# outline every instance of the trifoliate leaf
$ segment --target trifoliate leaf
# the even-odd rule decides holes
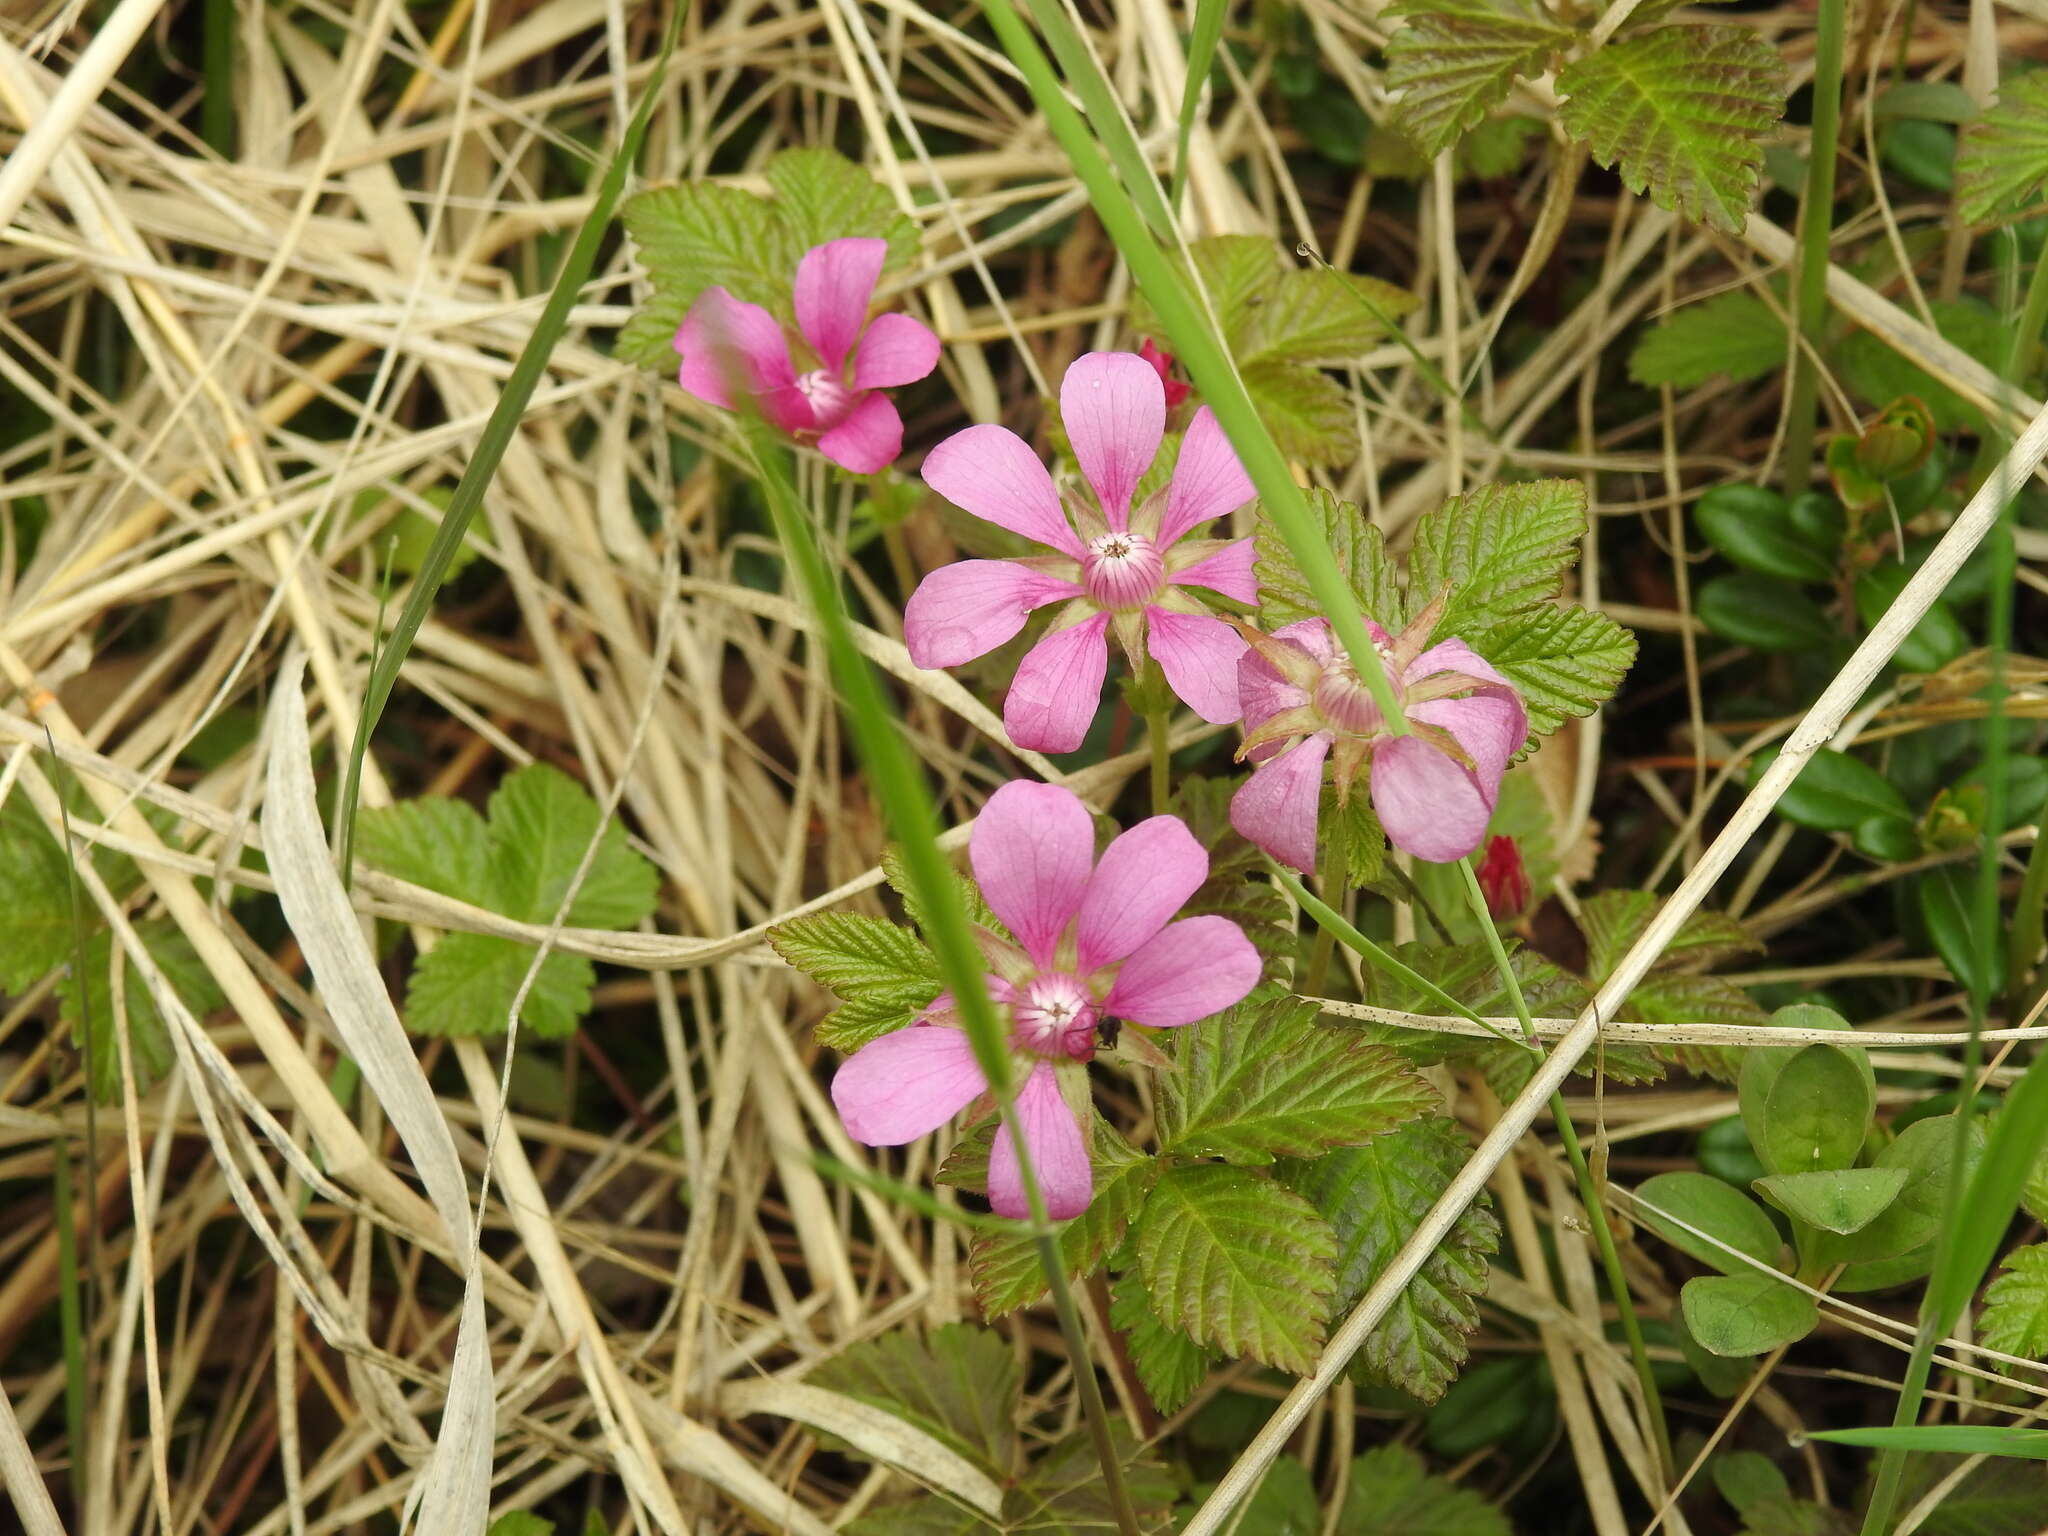
[[[1987,112],[1962,128],[1956,163],[1956,192],[1962,217],[1973,224],[2029,206],[2048,196],[2048,72],[2038,71],[2007,75],[2000,83],[1999,96]]]
[[[908,929],[882,919],[846,912],[823,912],[789,920],[769,930],[768,941],[778,956],[846,999],[877,992],[917,1007],[929,1002],[940,988],[936,960]]]
[[[473,903],[488,905],[487,895],[491,890],[489,835],[484,819],[469,803],[449,797],[432,796],[363,811],[358,819],[357,848],[362,858],[387,873],[421,887]]]
[[[567,910],[568,925],[623,930],[654,912],[659,880],[653,865],[629,848],[623,826],[615,819],[605,822],[600,836],[600,809],[583,786],[551,765],[535,763],[510,774],[492,795],[487,808],[492,907],[529,922],[552,922],[594,837],[598,846]]]
[[[1146,1201],[1133,1236],[1138,1272],[1161,1316],[1204,1344],[1302,1374],[1310,1370],[1324,1337],[1334,1279],[1331,1266],[1337,1250],[1331,1227],[1304,1198],[1279,1183],[1227,1165],[1199,1164],[1169,1168]]]
[[[1431,1473],[1415,1450],[1396,1442],[1377,1447],[1352,1461],[1344,1507],[1337,1526],[1338,1536],[1512,1536],[1511,1528],[1500,1510],[1478,1493]]]
[[[1190,1398],[1207,1377],[1215,1356],[1205,1347],[1160,1319],[1137,1276],[1129,1274],[1119,1277],[1113,1285],[1109,1320],[1123,1333],[1130,1358],[1154,1406],[1163,1414],[1175,1413]]]
[[[1386,550],[1383,534],[1355,504],[1340,500],[1325,489],[1313,488],[1305,494],[1332,564],[1350,586],[1365,614],[1395,633],[1406,621],[1406,606],[1395,563]],[[1271,628],[1323,616],[1324,611],[1306,582],[1288,544],[1262,511],[1255,529],[1256,576],[1259,584],[1262,623]]]
[[[510,939],[474,933],[448,933],[417,963],[407,988],[407,1026],[423,1035],[461,1037],[495,1035],[506,1031],[513,1002],[533,960],[535,948]],[[557,950],[548,952],[528,992],[520,1016],[522,1024],[547,1037],[566,1037],[589,1009],[595,979],[593,963],[586,957]]]
[[[1439,637],[1459,637],[1474,645],[1474,633],[1513,618],[1558,594],[1566,571],[1576,562],[1587,523],[1586,488],[1577,480],[1545,481],[1487,485],[1448,500],[1419,521],[1410,558],[1410,587],[1420,607],[1448,588],[1448,599],[1437,627]]]
[[[2006,1256],[2001,1272],[1986,1290],[1984,1307],[1979,1322],[1979,1342],[1991,1349],[2031,1359],[2048,1359],[2048,1244],[2033,1244],[2015,1250]]]
[[[1505,99],[1517,74],[1533,78],[1547,69],[1552,55],[1571,42],[1576,34],[1546,12],[1537,0],[1419,0],[1382,14],[1405,16],[1407,24],[1388,39],[1386,88],[1401,92],[1392,115],[1393,125],[1433,158]]]
[[[1777,312],[1753,293],[1736,290],[1679,308],[1641,337],[1629,359],[1630,377],[1640,385],[1692,388],[1719,374],[1741,384],[1773,373],[1786,364],[1788,343],[1785,327]]]
[[[1240,1003],[1188,1035],[1181,1045],[1177,1072],[1165,1076],[1158,1114],[1161,1151],[1173,1156],[1215,1156],[1240,1165],[1263,1165],[1279,1157],[1310,1157],[1330,1148],[1359,1144],[1430,1111],[1439,1095],[1392,1052],[1365,1039],[1355,1031],[1322,1026],[1315,1004],[1287,997],[1270,1003]]]
[[[765,163],[764,174],[776,194],[772,210],[784,233],[783,257],[792,281],[796,264],[807,249],[843,237],[880,237],[888,243],[885,272],[907,264],[917,251],[917,225],[899,210],[893,196],[864,169],[833,149],[801,148],[782,151]]]
[[[1668,26],[1619,39],[1567,65],[1558,76],[1563,126],[1603,165],[1616,168],[1631,192],[1648,192],[1658,206],[1733,233],[1745,224],[1762,161],[1764,138],[1783,113],[1785,67],[1778,49],[1749,28],[1733,26]]]
[[[1278,446],[1289,456],[1319,465],[1336,463],[1355,451],[1358,427],[1351,404],[1345,393],[1330,377],[1314,367],[1271,357],[1240,366],[1240,377]]]
[[[1120,1243],[1162,1170],[1160,1160],[1138,1153],[1105,1125],[1097,1123],[1091,1155],[1095,1191],[1088,1209],[1061,1228],[1057,1243],[1069,1277],[1077,1282],[1095,1273]],[[985,1315],[993,1319],[1039,1298],[1047,1290],[1034,1240],[1020,1231],[978,1232],[970,1245],[969,1264],[974,1291]],[[977,1137],[981,1167],[975,1171],[964,1139],[956,1154],[968,1152],[959,1167],[951,1157],[939,1176],[942,1182],[985,1188],[988,1138],[994,1133],[992,1124]]]
[[[856,1343],[833,1356],[809,1374],[806,1382],[864,1401],[913,1425],[1001,1481],[1010,1478],[1019,1445],[1014,1420],[1019,1382],[1016,1357],[999,1333],[954,1323],[936,1330],[925,1340],[899,1331]]]
[[[1329,1221],[1338,1240],[1336,1309],[1349,1308],[1377,1278],[1466,1161],[1471,1148],[1456,1123],[1444,1116],[1417,1119],[1363,1146],[1336,1151],[1314,1160],[1281,1164],[1281,1178],[1310,1201]],[[1479,1325],[1475,1298],[1486,1288],[1486,1257],[1498,1249],[1499,1227],[1486,1196],[1464,1211],[1366,1341],[1359,1357],[1374,1378],[1398,1387],[1426,1403],[1440,1398],[1467,1357],[1466,1336]]]
[[[1593,713],[1612,696],[1635,658],[1636,638],[1602,612],[1573,606],[1540,608],[1465,638],[1470,647],[1514,683],[1527,709],[1532,737],[1556,730],[1567,718]]]
[[[104,926],[93,931],[84,945],[83,964],[69,968],[56,987],[61,1015],[87,1063],[89,1087],[96,1102],[112,1104],[122,1099],[122,1076],[111,986],[115,936]],[[186,1008],[199,1019],[223,1005],[223,998],[211,974],[177,926],[163,919],[135,924],[136,935]],[[137,1093],[143,1093],[168,1071],[176,1056],[167,1029],[142,975],[123,950],[123,1002]]]

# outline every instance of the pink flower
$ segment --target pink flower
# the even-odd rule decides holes
[[[1176,360],[1173,354],[1164,351],[1149,337],[1143,339],[1139,353],[1157,372],[1162,382],[1166,407],[1169,411],[1179,406],[1191,394],[1191,385],[1172,376],[1172,370]]]
[[[1017,1116],[1051,1217],[1064,1220],[1086,1209],[1093,1192],[1085,1126],[1089,1101],[1085,1064],[1095,1053],[1098,1027],[1110,1016],[1149,1027],[1178,1027],[1207,1017],[1243,999],[1260,978],[1261,959],[1235,921],[1213,914],[1169,921],[1208,876],[1208,855],[1178,817],[1155,816],[1118,835],[1096,861],[1093,819],[1075,794],[1061,787],[1015,780],[991,795],[970,835],[970,862],[985,899],[1016,942],[980,930],[990,993],[1010,1026],[1010,1049],[1024,1073],[1016,1095]],[[947,995],[942,993],[913,1024],[867,1043],[840,1067],[830,1088],[849,1135],[868,1145],[899,1145],[928,1134],[989,1089]],[[1020,1218],[1028,1211],[1008,1125],[997,1132],[991,1156],[989,1196],[997,1213]]]
[[[1225,724],[1239,718],[1235,669],[1245,642],[1190,589],[1202,587],[1248,604],[1256,601],[1252,540],[1185,539],[1190,530],[1245,505],[1255,492],[1228,441],[1206,406],[1189,423],[1170,483],[1132,512],[1133,495],[1163,441],[1166,404],[1160,375],[1137,353],[1092,353],[1069,366],[1060,389],[1062,420],[1092,497],[1060,493],[1044,466],[1019,436],[997,425],[974,425],[940,443],[925,460],[922,476],[935,490],[973,515],[1055,551],[1017,560],[966,560],[931,572],[905,605],[905,637],[912,660],[926,668],[956,667],[1013,639],[1038,607],[1065,602],[1049,629],[1021,662],[1004,706],[1004,724],[1016,745],[1049,753],[1079,748],[1096,711],[1106,671],[1111,626],[1134,669],[1150,654],[1175,693],[1206,721]]]
[[[892,402],[878,391],[926,378],[936,364],[941,344],[931,330],[910,316],[890,312],[867,322],[867,307],[886,255],[886,241],[876,238],[842,238],[809,249],[799,261],[794,284],[794,309],[801,340],[819,365],[799,374],[784,328],[765,308],[736,299],[723,287],[706,288],[679,327],[674,345],[682,360],[678,381],[687,392],[713,405],[733,409],[730,383],[738,377],[766,419],[853,473],[872,474],[887,465],[901,451],[903,424]]]
[[[1232,799],[1232,826],[1275,858],[1306,873],[1315,867],[1319,805],[1325,761],[1332,762],[1339,796],[1347,796],[1361,768],[1369,761],[1371,802],[1392,844],[1428,862],[1455,862],[1476,848],[1491,817],[1502,774],[1527,737],[1527,713],[1512,684],[1458,639],[1427,645],[1442,605],[1433,603],[1396,638],[1367,621],[1412,734],[1397,737],[1385,731],[1379,709],[1322,618],[1302,621],[1265,636],[1248,633],[1253,647],[1239,665],[1246,735],[1238,755],[1260,765]]]

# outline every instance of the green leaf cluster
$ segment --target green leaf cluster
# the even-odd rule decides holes
[[[1737,1089],[1742,1122],[1764,1174],[1749,1186],[1784,1217],[1792,1235],[1789,1261],[1777,1225],[1750,1194],[1710,1174],[1685,1171],[1656,1175],[1637,1188],[1636,1211],[1643,1226],[1716,1273],[1688,1279],[1680,1293],[1686,1335],[1711,1355],[1737,1358],[1758,1355],[1803,1338],[1819,1321],[1813,1299],[1785,1277],[1810,1285],[1840,1266],[1833,1288],[1848,1293],[1885,1288],[1921,1277],[1931,1269],[1946,1189],[1953,1174],[1954,1120],[1934,1115],[1909,1125],[1872,1155],[1875,1076],[1864,1051],[1817,1042],[1806,1046],[1754,1048],[1745,1054]],[[1773,1026],[1850,1031],[1841,1016],[1816,1005],[1793,1005],[1770,1016]],[[1983,1138],[1976,1135],[1968,1159],[1972,1166]]]
[[[917,249],[917,227],[898,210],[892,197],[862,168],[829,148],[798,148],[775,154],[761,169],[773,195],[764,198],[728,185],[706,181],[647,190],[626,201],[621,215],[652,284],[652,295],[621,331],[614,350],[621,359],[647,366],[673,362],[673,337],[689,307],[704,290],[716,286],[789,320],[796,266],[807,249],[840,237],[877,237],[889,242],[884,271],[903,267]]]
[[[1382,340],[1394,323],[1417,307],[1413,294],[1378,279],[1319,266],[1300,270],[1289,266],[1273,243],[1261,236],[1208,237],[1188,243],[1193,273],[1210,299],[1219,328],[1247,390],[1284,453],[1317,465],[1339,462],[1356,448],[1356,427],[1351,403],[1322,368],[1346,363]],[[1141,296],[1132,303],[1131,324],[1142,333],[1158,334],[1164,327]]]
[[[1681,307],[1644,333],[1629,357],[1629,376],[1640,385],[1695,388],[1718,374],[1737,384],[1772,374],[1785,364],[1788,353],[1788,334],[1778,312],[1753,292],[1731,291]]]
[[[608,929],[630,928],[654,912],[659,882],[655,866],[629,847],[621,824],[601,818],[599,807],[581,785],[551,765],[536,763],[509,774],[493,793],[483,816],[465,801],[431,796],[362,813],[358,844],[367,862],[401,879],[525,923],[552,923],[593,841],[596,849],[567,909],[566,926]],[[504,1032],[535,948],[514,939],[458,931],[444,936],[414,967],[407,988],[407,1023],[417,1034],[480,1037]],[[596,973],[589,958],[553,949],[541,963],[521,1013],[522,1023],[548,1036],[567,1036],[588,1010]]]
[[[59,1017],[80,1052],[90,1092],[98,1103],[119,1103],[122,1081],[112,983],[116,946],[113,934],[82,889],[77,889],[70,856],[19,789],[0,803],[0,887],[8,896],[0,932],[0,990],[21,994],[51,972],[62,971],[56,990]],[[175,924],[159,918],[133,922],[136,937],[187,1009],[200,1017],[222,1006],[222,997],[211,975]],[[137,1092],[144,1092],[168,1071],[174,1055],[168,1029],[136,965],[121,949],[123,1007]],[[130,858],[97,848],[90,853],[95,870],[116,899],[125,899],[141,885],[141,876]],[[81,821],[90,813],[83,792],[67,779],[60,789],[70,817]]]
[[[2008,75],[2001,83],[1998,97],[1989,110],[1963,127],[1956,159],[1956,188],[1960,215],[1972,223],[2019,211],[2048,197],[2048,70]]]
[[[955,1323],[921,1338],[903,1331],[856,1343],[810,1372],[806,1384],[843,1394],[897,1418],[972,1463],[1004,1491],[1002,1509],[995,1522],[963,1508],[943,1490],[923,1492],[865,1515],[845,1528],[856,1536],[980,1536],[984,1533],[1044,1533],[1048,1536],[1080,1536],[1107,1528],[1112,1522],[1088,1435],[1080,1432],[1030,1455],[1021,1432],[1023,1384],[1011,1346],[992,1331]],[[1132,1502],[1147,1534],[1166,1531],[1174,1486],[1157,1461],[1118,1424],[1112,1425]]]

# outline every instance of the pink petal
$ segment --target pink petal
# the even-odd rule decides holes
[[[1117,836],[1105,850],[1089,882],[1079,911],[1077,972],[1084,975],[1128,956],[1159,932],[1208,876],[1209,856],[1178,816],[1162,815],[1147,819]]]
[[[1253,539],[1247,538],[1232,543],[1167,578],[1171,584],[1207,588],[1244,603],[1257,603],[1258,593],[1254,572],[1255,552]]]
[[[892,388],[921,380],[930,374],[938,361],[941,343],[935,333],[913,317],[898,313],[878,315],[862,337],[855,355],[853,384],[856,389]]]
[[[1218,915],[1202,915],[1169,924],[1134,953],[1123,966],[1103,1006],[1104,1012],[1150,1027],[1179,1027],[1208,1017],[1242,1000],[1259,982],[1263,965],[1255,948],[1234,921]]]
[[[1079,749],[1096,714],[1107,667],[1107,613],[1099,613],[1077,624],[1047,632],[1023,658],[1004,703],[1004,725],[1014,745],[1028,750],[1061,753]]]
[[[836,377],[841,374],[845,360],[866,319],[868,304],[886,256],[887,241],[870,237],[850,237],[824,243],[807,251],[799,262],[794,285],[794,305],[799,331],[817,354],[825,370]]]
[[[1232,512],[1255,498],[1255,489],[1209,406],[1198,410],[1184,437],[1169,487],[1159,537],[1161,544],[1171,544],[1198,524]]]
[[[1248,647],[1238,633],[1221,620],[1205,615],[1178,614],[1153,604],[1145,610],[1148,623],[1147,651],[1159,662],[1174,693],[1210,723],[1223,724],[1239,719],[1238,661]]]
[[[966,428],[939,443],[926,457],[921,472],[923,479],[942,496],[978,518],[1081,560],[1085,552],[1069,524],[1049,472],[1025,442],[1010,430],[990,423]]]
[[[1473,760],[1489,803],[1494,799],[1507,764],[1526,742],[1528,731],[1526,709],[1513,689],[1488,687],[1462,698],[1435,700],[1413,705],[1406,711],[1409,718],[1448,729]]]
[[[907,1143],[945,1123],[988,1088],[963,1031],[938,1024],[914,1024],[868,1042],[842,1064],[831,1082],[831,1096],[850,1137],[872,1147]]]
[[[1289,624],[1272,632],[1276,638],[1288,640],[1301,646],[1319,661],[1328,662],[1336,656],[1338,650],[1331,626],[1326,619],[1314,618]],[[1382,640],[1386,640],[1385,632],[1368,619],[1368,629]]]
[[[1043,1061],[1034,1068],[1016,1096],[1016,1116],[1049,1217],[1061,1221],[1080,1215],[1092,1200],[1092,1172],[1081,1127],[1062,1096],[1052,1064]],[[1010,1128],[1006,1123],[996,1133],[989,1165],[989,1195],[992,1207],[998,1215],[1021,1219],[1030,1213]]]
[[[1235,830],[1276,859],[1305,874],[1316,868],[1318,818],[1324,766],[1332,741],[1326,733],[1318,733],[1260,766],[1232,798],[1230,817]]]
[[[1438,672],[1451,671],[1510,688],[1514,685],[1461,640],[1453,638],[1432,646],[1420,653],[1404,672],[1404,682],[1414,684]]]
[[[711,287],[698,297],[679,328],[673,346],[681,354],[680,387],[705,402],[727,409],[736,408],[727,383],[734,376],[754,395],[793,384],[794,376],[782,327],[764,307],[733,298],[723,287]]]
[[[1447,863],[1463,858],[1479,845],[1491,816],[1499,778],[1484,786],[1473,773],[1417,736],[1402,736],[1381,744],[1373,755],[1370,778],[1371,797],[1382,826],[1393,845],[1425,861]]]
[[[1097,353],[1086,354],[1069,366],[1062,380],[1060,406],[1063,424],[1083,474],[1097,496],[1112,530],[1126,529],[1133,492],[1157,454],[1164,435],[1165,407],[1163,386],[1154,368],[1136,353]]]
[[[1045,575],[1013,561],[968,559],[928,573],[909,600],[904,609],[904,637],[913,663],[924,668],[956,667],[1003,644],[1022,630],[1031,612],[1044,605],[1081,594],[1078,584]]]
[[[874,474],[889,464],[901,452],[903,425],[893,402],[879,391],[865,395],[842,422],[818,438],[817,448],[827,458],[856,474]]]
[[[1256,650],[1248,646],[1238,662],[1238,687],[1243,729],[1248,733],[1255,730],[1274,714],[1306,704],[1308,697],[1306,690],[1288,681]],[[1263,761],[1279,749],[1279,743],[1271,743],[1267,748],[1255,750],[1254,761]]]
[[[1062,787],[1018,779],[1001,786],[986,802],[970,833],[970,864],[988,905],[1039,967],[1051,967],[1059,938],[1080,907],[1094,861],[1094,826],[1088,811],[1073,792]]]

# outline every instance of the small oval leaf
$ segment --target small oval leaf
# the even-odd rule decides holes
[[[1907,1177],[1905,1169],[1872,1167],[1777,1175],[1757,1180],[1756,1189],[1777,1208],[1805,1226],[1844,1235],[1863,1229],[1889,1206],[1902,1189]]]
[[[1776,1276],[1752,1271],[1742,1275],[1705,1276],[1688,1281],[1681,1292],[1681,1307],[1689,1333],[1703,1348],[1716,1355],[1733,1358],[1756,1356],[1805,1337],[1818,1323],[1818,1312],[1810,1296]]]
[[[1748,485],[1724,485],[1707,492],[1694,507],[1695,522],[1703,538],[1725,557],[1746,570],[1807,583],[1827,583],[1834,578],[1833,562],[1799,535],[1791,523],[1785,498],[1766,488]]]
[[[1817,751],[1777,802],[1777,812],[1798,825],[1827,832],[1851,831],[1871,817],[1887,816],[1910,820],[1910,812],[1903,794],[1875,769],[1847,754],[1826,747]],[[1753,788],[1778,753],[1773,748],[1754,759],[1747,779]]]
[[[1636,1190],[1636,1211],[1641,1223],[1678,1249],[1723,1273],[1746,1273],[1751,1266],[1698,1235],[1703,1233],[1768,1267],[1777,1267],[1783,1245],[1778,1230],[1766,1212],[1745,1194],[1709,1174],[1680,1171],[1652,1176]]]
[[[1702,585],[1695,599],[1695,614],[1714,634],[1759,650],[1777,652],[1830,649],[1838,637],[1837,627],[1799,586],[1781,579],[1749,571],[1716,577]]]

